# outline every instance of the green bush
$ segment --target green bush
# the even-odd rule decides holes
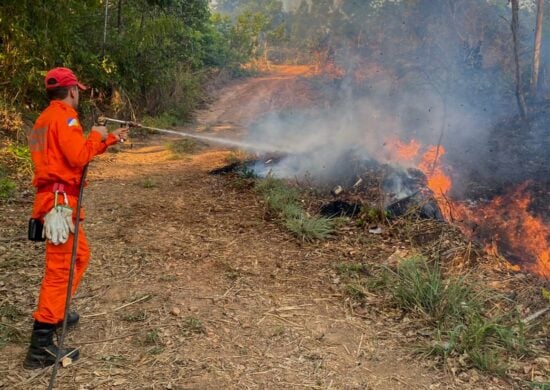
[[[30,151],[28,146],[14,143],[8,146],[6,151],[9,159],[10,157],[15,163],[17,172],[31,174],[33,170],[33,165],[31,156]]]
[[[276,191],[282,187],[286,187],[282,180],[276,178],[270,175],[265,178],[257,181],[255,186],[255,190],[260,194],[265,197],[269,195],[271,191]]]
[[[263,197],[270,210],[277,213],[281,213],[286,209],[289,214],[296,212],[298,208],[300,211],[299,215],[301,215],[303,210],[299,202],[299,192],[294,188],[287,186],[282,180],[271,177],[268,177],[264,179],[258,180],[255,188]]]
[[[487,318],[480,312],[474,312],[465,319],[464,323],[455,325],[452,329],[443,331],[439,337],[439,341],[428,349],[428,354],[447,358],[451,356],[465,356],[470,365],[480,370],[500,375],[505,373],[507,366],[506,361],[509,355],[521,356],[529,353],[526,340],[524,327],[519,319],[501,317],[493,318]]]
[[[289,219],[295,219],[299,218],[303,215],[304,211],[302,207],[297,203],[289,203],[283,206],[281,211],[284,218],[288,220]]]
[[[155,188],[157,187],[157,183],[151,178],[146,178],[143,183],[143,187],[147,189]]]
[[[488,317],[483,306],[486,302],[479,297],[490,294],[482,290],[477,292],[463,278],[459,279],[454,278],[444,279],[439,268],[429,264],[423,259],[418,257],[405,260],[400,264],[391,284],[393,297],[399,307],[409,312],[418,313],[438,327],[438,341],[427,348],[428,354],[440,356],[445,359],[451,356],[464,356],[467,363],[480,370],[500,375],[506,372],[506,360],[510,354],[521,355],[527,353],[525,333],[524,327],[516,314]]]
[[[12,180],[6,177],[0,177],[0,200],[8,200],[13,197],[14,194],[17,188],[17,187],[16,183]]]
[[[444,280],[439,267],[430,265],[423,258],[412,258],[402,262],[397,269],[397,279],[393,290],[394,298],[400,307],[409,311],[419,312],[434,323],[440,325],[446,322],[460,321],[468,312],[478,309],[479,305],[471,288],[461,279],[454,279]]]
[[[287,218],[285,221],[285,226],[297,237],[305,241],[309,241],[317,239],[322,240],[327,238],[334,232],[334,224],[330,219],[321,217],[311,217],[303,215],[297,218]]]
[[[251,53],[240,48],[250,46],[256,37],[236,28],[238,21],[218,16],[212,17],[208,0],[191,0],[127,2],[120,10],[114,1],[109,4],[106,36],[108,41],[103,46],[104,2],[85,0],[68,0],[58,3],[54,9],[45,8],[43,2],[33,0],[25,2],[7,0],[0,3],[0,15],[10,15],[0,21],[0,80],[9,80],[9,83],[0,83],[0,96],[7,96],[10,103],[34,111],[42,109],[47,103],[42,80],[47,70],[55,66],[65,66],[73,69],[80,79],[97,90],[94,103],[118,113],[157,115],[167,111],[180,119],[189,119],[191,112],[202,99],[205,74],[214,69],[236,71],[250,58]],[[17,119],[0,104],[0,131],[15,129],[12,119]]]
[[[345,286],[345,293],[351,298],[356,301],[362,301],[366,296],[364,288],[360,285],[356,283],[350,283]]]
[[[298,190],[288,186],[281,180],[269,176],[256,182],[255,189],[264,199],[270,211],[277,214],[284,221],[284,225],[297,237],[304,241],[308,241],[316,239],[323,240],[330,236],[334,230],[334,221],[326,218],[307,215],[300,202],[300,194]]]
[[[164,112],[160,114],[153,117],[151,116],[146,116],[142,117],[141,122],[145,126],[161,128],[166,128],[170,129],[183,123],[173,114],[168,112]]]

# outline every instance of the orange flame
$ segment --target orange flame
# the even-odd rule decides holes
[[[446,152],[443,146],[436,147],[432,145],[424,155],[418,167],[426,176],[428,180],[428,186],[432,191],[437,199],[447,194],[450,190],[452,186],[451,179],[444,172],[441,166],[440,161],[441,158]]]
[[[442,212],[446,219],[457,223],[464,233],[470,236],[475,235],[476,239],[485,243],[487,253],[497,255],[504,252],[509,259],[521,264],[521,267],[544,277],[550,278],[550,226],[530,212],[531,197],[526,190],[529,183],[525,183],[504,196],[497,197],[487,204],[479,206],[465,206],[457,202],[450,200],[447,196],[452,187],[452,182],[449,176],[445,174],[442,163],[442,158],[446,152],[442,146],[430,146],[420,159],[421,144],[414,140],[405,143],[398,139],[388,141],[387,150],[391,159],[403,164],[416,164],[418,169],[426,175],[428,186],[431,190]],[[510,263],[509,269],[518,271],[520,267]]]
[[[396,160],[400,162],[407,162],[412,161],[418,156],[420,149],[421,145],[417,141],[413,139],[409,143],[405,143],[398,139],[393,139],[388,142],[387,147],[389,153],[392,159]]]
[[[529,183],[524,183],[508,194],[494,198],[490,203],[475,208],[475,212],[468,213],[468,219],[481,226],[476,235],[482,239],[487,239],[484,235],[489,235],[495,242],[493,246],[493,252],[500,253],[505,252],[510,259],[514,259],[530,271],[544,277],[550,277],[550,228],[542,219],[532,215],[529,209],[531,202],[531,197],[526,190]]]

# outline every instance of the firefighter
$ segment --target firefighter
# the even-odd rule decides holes
[[[30,345],[23,366],[30,369],[54,365],[58,349],[53,340],[54,332],[63,324],[73,240],[74,222],[81,178],[85,166],[95,156],[104,152],[110,146],[124,139],[128,133],[128,128],[120,128],[110,133],[105,126],[93,126],[86,139],[76,111],[79,101],[79,93],[86,89],[69,68],[58,67],[51,70],[45,75],[45,85],[50,104],[41,114],[32,129],[27,135],[34,168],[33,186],[37,188],[32,213],[32,219],[42,221],[46,238],[45,271],[40,291],[37,310],[33,313],[34,321]],[[73,295],[77,288],[90,259],[90,252],[84,232],[79,228],[76,262],[72,290]],[[79,351],[73,348],[62,348],[61,357],[67,356],[73,360],[78,359]],[[70,311],[67,321],[69,327],[74,327],[79,321],[78,313]]]

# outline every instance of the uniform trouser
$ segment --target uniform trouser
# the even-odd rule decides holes
[[[58,245],[46,242],[45,272],[40,291],[38,307],[33,314],[34,319],[42,323],[55,324],[61,322],[64,318],[65,304],[66,299],[74,234],[70,234],[68,241],[64,244]],[[82,227],[80,227],[79,232],[76,263],[74,273],[71,296],[74,296],[76,290],[87,267],[90,257],[90,250]]]

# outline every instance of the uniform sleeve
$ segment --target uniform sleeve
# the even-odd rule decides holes
[[[105,152],[108,147],[115,144],[119,141],[117,137],[111,133],[109,133],[105,141],[102,141],[100,150],[99,150],[97,154],[101,154]]]
[[[88,163],[94,156],[101,153],[106,149],[106,145],[102,141],[102,137],[100,133],[92,130],[87,138],[84,137],[82,129],[79,125],[75,126],[59,121],[57,125],[59,144],[61,150],[70,165],[74,167],[82,167]]]

